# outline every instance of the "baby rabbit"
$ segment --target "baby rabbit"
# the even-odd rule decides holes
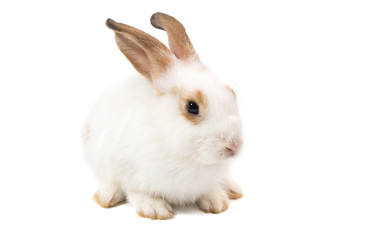
[[[161,13],[154,13],[151,18],[151,24],[156,28],[167,31],[170,50],[158,40],[148,34],[133,27],[107,19],[106,26],[114,31],[117,46],[140,74],[104,92],[95,103],[87,117],[83,131],[86,158],[101,186],[94,195],[94,200],[103,207],[111,207],[126,200],[132,205],[140,216],[153,219],[168,219],[173,217],[174,213],[172,206],[183,205],[195,203],[202,211],[209,213],[220,213],[228,209],[229,200],[242,197],[242,191],[228,176],[229,165],[240,150],[243,142],[241,121],[238,112],[235,93],[231,88],[220,81],[213,71],[202,64],[182,24],[171,16]]]

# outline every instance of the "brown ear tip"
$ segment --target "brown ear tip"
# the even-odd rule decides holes
[[[154,13],[151,17],[152,18],[160,17],[161,16],[166,15],[166,14],[159,12]]]
[[[153,27],[154,26],[156,28],[163,30],[164,30],[161,26],[160,22],[159,24],[159,19],[160,19],[162,15],[164,15],[163,13],[157,12],[155,13],[151,16],[150,21]]]
[[[117,22],[116,22],[113,20],[109,18],[108,18],[106,22],[106,26],[111,29],[114,30],[118,29],[117,28],[116,25],[117,27]]]

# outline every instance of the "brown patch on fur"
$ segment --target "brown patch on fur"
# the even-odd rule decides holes
[[[149,218],[153,220],[165,220],[170,219],[174,216],[174,212],[169,211],[169,215],[167,216],[162,216],[155,213],[154,215],[145,215],[142,211],[138,211],[137,214],[141,217],[145,218]]]
[[[237,192],[231,189],[227,189],[226,192],[229,198],[233,200],[238,199],[243,197],[243,193],[241,192]]]
[[[105,202],[101,201],[100,197],[99,196],[98,192],[96,192],[93,196],[93,200],[99,205],[104,208],[108,208],[113,207],[120,204],[121,203],[125,202],[125,199],[121,200],[122,199],[116,199],[114,196],[109,202]]]
[[[230,86],[226,85],[226,87],[236,98],[236,93],[235,92]]]
[[[170,48],[174,54],[178,59],[187,60],[192,60],[199,61],[199,58],[186,32],[184,27],[178,20],[173,17],[163,13],[157,13],[153,14],[150,20],[152,25],[156,28],[161,29],[166,31],[168,35],[169,43]]]
[[[148,34],[142,31],[128,25],[122,23],[118,23],[111,19],[107,19],[106,25],[111,29],[115,31],[115,37],[117,45],[120,50],[127,58],[139,73],[140,73],[148,79],[158,78],[165,72],[168,67],[172,65],[172,55],[170,50],[165,45],[155,38]]]
[[[159,97],[164,95],[164,93],[158,89],[154,89],[156,90],[156,96],[158,96]]]
[[[172,87],[174,88],[171,88],[169,93],[173,95],[176,95],[178,92],[178,88],[176,87]]]
[[[90,135],[90,130],[88,125],[85,125],[84,130],[83,136],[84,142],[85,144],[88,140]]]
[[[208,101],[206,97],[201,90],[195,90],[194,92],[190,92],[184,89],[172,88],[170,92],[179,96],[179,109],[182,115],[189,121],[194,125],[198,124],[203,120],[207,113],[208,107]],[[187,104],[188,101],[193,101],[197,103],[199,106],[199,114],[197,115],[193,115],[187,112],[186,108]]]

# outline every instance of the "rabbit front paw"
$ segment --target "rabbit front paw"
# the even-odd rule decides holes
[[[222,186],[225,190],[227,194],[230,199],[238,199],[242,197],[243,197],[243,192],[241,189],[235,182],[231,177],[228,177],[224,179],[222,183]]]
[[[202,196],[196,201],[196,205],[204,212],[209,213],[215,213],[215,214],[223,212],[227,210],[229,206],[229,199],[226,193],[221,187],[216,188],[210,192]]]
[[[137,213],[140,217],[149,218],[153,220],[163,220],[172,218],[174,216],[174,212],[170,204],[164,200],[162,199],[146,195],[139,193],[134,193],[132,194],[128,194],[128,198],[129,202],[133,205],[136,210]]]
[[[102,207],[106,208],[113,207],[125,201],[126,197],[124,193],[117,184],[109,183],[111,184],[102,184],[98,190],[93,196],[94,201],[99,205]]]

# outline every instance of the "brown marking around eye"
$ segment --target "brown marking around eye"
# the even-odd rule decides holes
[[[200,123],[204,118],[207,114],[208,106],[208,102],[207,98],[201,90],[196,90],[192,92],[184,89],[179,89],[175,87],[176,88],[172,88],[170,92],[175,95],[178,95],[179,99],[179,109],[182,115],[190,122],[194,125],[196,125]],[[187,112],[186,107],[188,101],[193,101],[197,103],[199,107],[199,114],[197,115],[192,115]]]

